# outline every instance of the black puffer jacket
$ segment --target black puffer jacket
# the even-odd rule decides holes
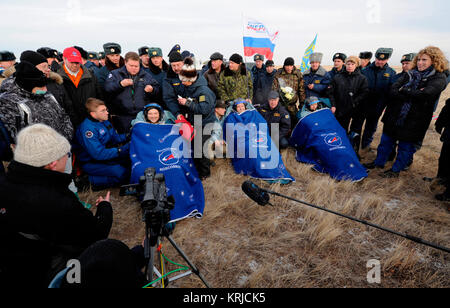
[[[58,74],[54,72],[50,72],[47,85],[47,89],[55,98],[64,110],[71,120],[74,118],[74,114],[72,102],[63,85],[63,81],[62,77]],[[15,87],[15,76],[13,75],[15,72],[15,68],[8,77],[2,84],[0,88],[0,93],[7,92]]]
[[[96,241],[107,238],[112,224],[112,209],[109,202],[103,202],[98,205],[97,212],[95,216],[80,203],[74,193],[69,190],[68,186],[71,180],[71,176],[66,174],[25,165],[14,161],[10,164],[6,177],[0,177],[0,198],[2,202],[0,206],[0,271],[4,279],[8,277],[8,283],[14,284],[14,279],[19,279],[22,284],[24,279],[29,283],[46,287],[54,271],[61,270],[60,265],[64,268],[68,259],[77,258],[81,252]]]
[[[448,143],[450,143],[450,99],[447,99],[446,103],[439,116],[438,120],[437,120],[435,125],[438,132],[441,133],[441,141]]]
[[[344,72],[335,75],[328,89],[328,93],[332,106],[336,108],[336,117],[346,116],[355,112],[366,98],[368,93],[368,83],[366,77],[359,72],[349,73],[345,70]]]
[[[69,117],[54,96],[49,92],[44,95],[37,95],[20,88],[14,81],[8,86],[8,91],[0,94],[0,118],[7,130],[13,140],[16,138],[18,131],[27,126],[33,124],[42,123],[51,127],[70,141],[72,139],[74,131],[73,126]]]
[[[400,141],[416,143],[423,141],[432,119],[435,104],[439,97],[442,91],[444,91],[447,85],[445,74],[434,71],[420,82],[416,90],[411,89],[407,90],[403,87],[410,81],[410,74],[403,75],[391,88],[391,98],[389,102],[384,116],[382,120],[384,124],[383,132],[389,136]],[[403,106],[406,101],[411,101],[411,107],[402,126],[396,125]]]

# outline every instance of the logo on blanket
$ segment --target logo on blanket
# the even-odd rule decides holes
[[[268,139],[266,134],[261,132],[259,132],[258,135],[253,138],[253,142],[254,146],[259,147],[267,147],[267,141]]]
[[[327,145],[331,147],[337,147],[342,145],[342,138],[335,134],[327,134],[324,140]]]
[[[179,160],[179,158],[178,156],[173,149],[169,148],[162,151],[159,157],[159,161],[164,165],[166,166],[170,166],[178,164]]]

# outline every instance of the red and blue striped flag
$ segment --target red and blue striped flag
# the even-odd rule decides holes
[[[271,34],[265,25],[260,22],[250,18],[245,18],[244,23],[243,41],[244,45],[244,53],[245,57],[250,57],[256,54],[264,55],[268,60],[273,60],[273,57],[275,48],[275,44],[274,42],[280,32],[277,31]]]

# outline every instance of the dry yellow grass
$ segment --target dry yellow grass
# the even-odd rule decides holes
[[[212,177],[204,182],[206,197],[206,207],[203,219],[190,219],[178,223],[173,238],[192,260],[212,286],[221,288],[250,287],[272,288],[327,287],[450,287],[450,255],[312,208],[272,196],[273,207],[259,207],[243,194],[240,187],[246,177],[235,174],[229,160],[219,160],[212,170]],[[450,216],[447,205],[434,200],[434,194],[443,189],[424,182],[422,177],[436,175],[441,144],[432,124],[421,150],[416,154],[413,166],[398,179],[382,179],[375,171],[362,183],[337,182],[324,175],[313,172],[309,167],[296,162],[294,150],[287,150],[282,153],[286,166],[298,182],[286,186],[270,185],[256,180],[257,184],[275,191],[396,230],[420,237],[450,248]],[[114,221],[111,238],[121,239],[131,247],[142,242],[144,231],[139,204],[134,197],[121,198],[115,189],[113,193]],[[368,270],[365,265],[370,258],[381,262],[381,284],[369,284],[366,279]],[[196,275],[174,282],[173,287],[204,287]],[[165,252],[169,258],[184,263],[181,259],[165,240]],[[92,203],[99,194],[90,193],[82,196]],[[442,96],[438,113],[446,99],[450,97],[450,88]],[[382,125],[380,125],[373,147],[378,146]],[[371,161],[375,156],[375,151],[364,156],[364,161]]]

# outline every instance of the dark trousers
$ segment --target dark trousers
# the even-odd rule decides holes
[[[90,183],[97,189],[104,189],[117,186],[123,184],[127,184],[129,180],[130,174],[130,161],[127,159],[119,159],[115,160],[102,162],[92,162],[86,163],[82,165],[82,169],[87,175],[88,173]]]
[[[347,115],[341,116],[336,116],[336,118],[340,125],[345,129],[346,133],[348,133],[350,122],[352,119],[351,113]]]
[[[442,147],[441,154],[439,160],[439,165],[437,177],[442,179],[446,181],[448,187],[449,182],[450,178],[450,142],[444,142],[443,146]]]
[[[414,143],[408,142],[399,141],[398,146],[398,152],[396,160],[392,168],[393,171],[396,172],[404,171],[408,166],[411,162],[415,153],[416,153],[417,149]],[[380,144],[377,151],[377,157],[375,161],[375,165],[380,167],[384,167],[388,160],[390,155],[395,149],[396,144],[397,140],[383,133]]]
[[[198,173],[200,178],[209,177],[211,173],[210,171],[211,161],[206,155],[204,148],[205,145],[211,137],[211,135],[196,135],[191,145],[193,150],[194,164]],[[199,147],[201,142],[201,149]],[[198,143],[198,145],[195,144]]]
[[[279,146],[280,150],[283,149],[285,149],[289,147],[289,143],[288,138],[284,137],[281,137],[279,141]]]
[[[362,135],[362,141],[361,146],[363,149],[368,147],[372,143],[375,133],[376,133],[379,120],[383,112],[375,111],[372,112],[367,112],[361,113],[354,117],[351,127],[350,131],[357,133],[361,135],[362,129],[365,123],[364,133]]]

